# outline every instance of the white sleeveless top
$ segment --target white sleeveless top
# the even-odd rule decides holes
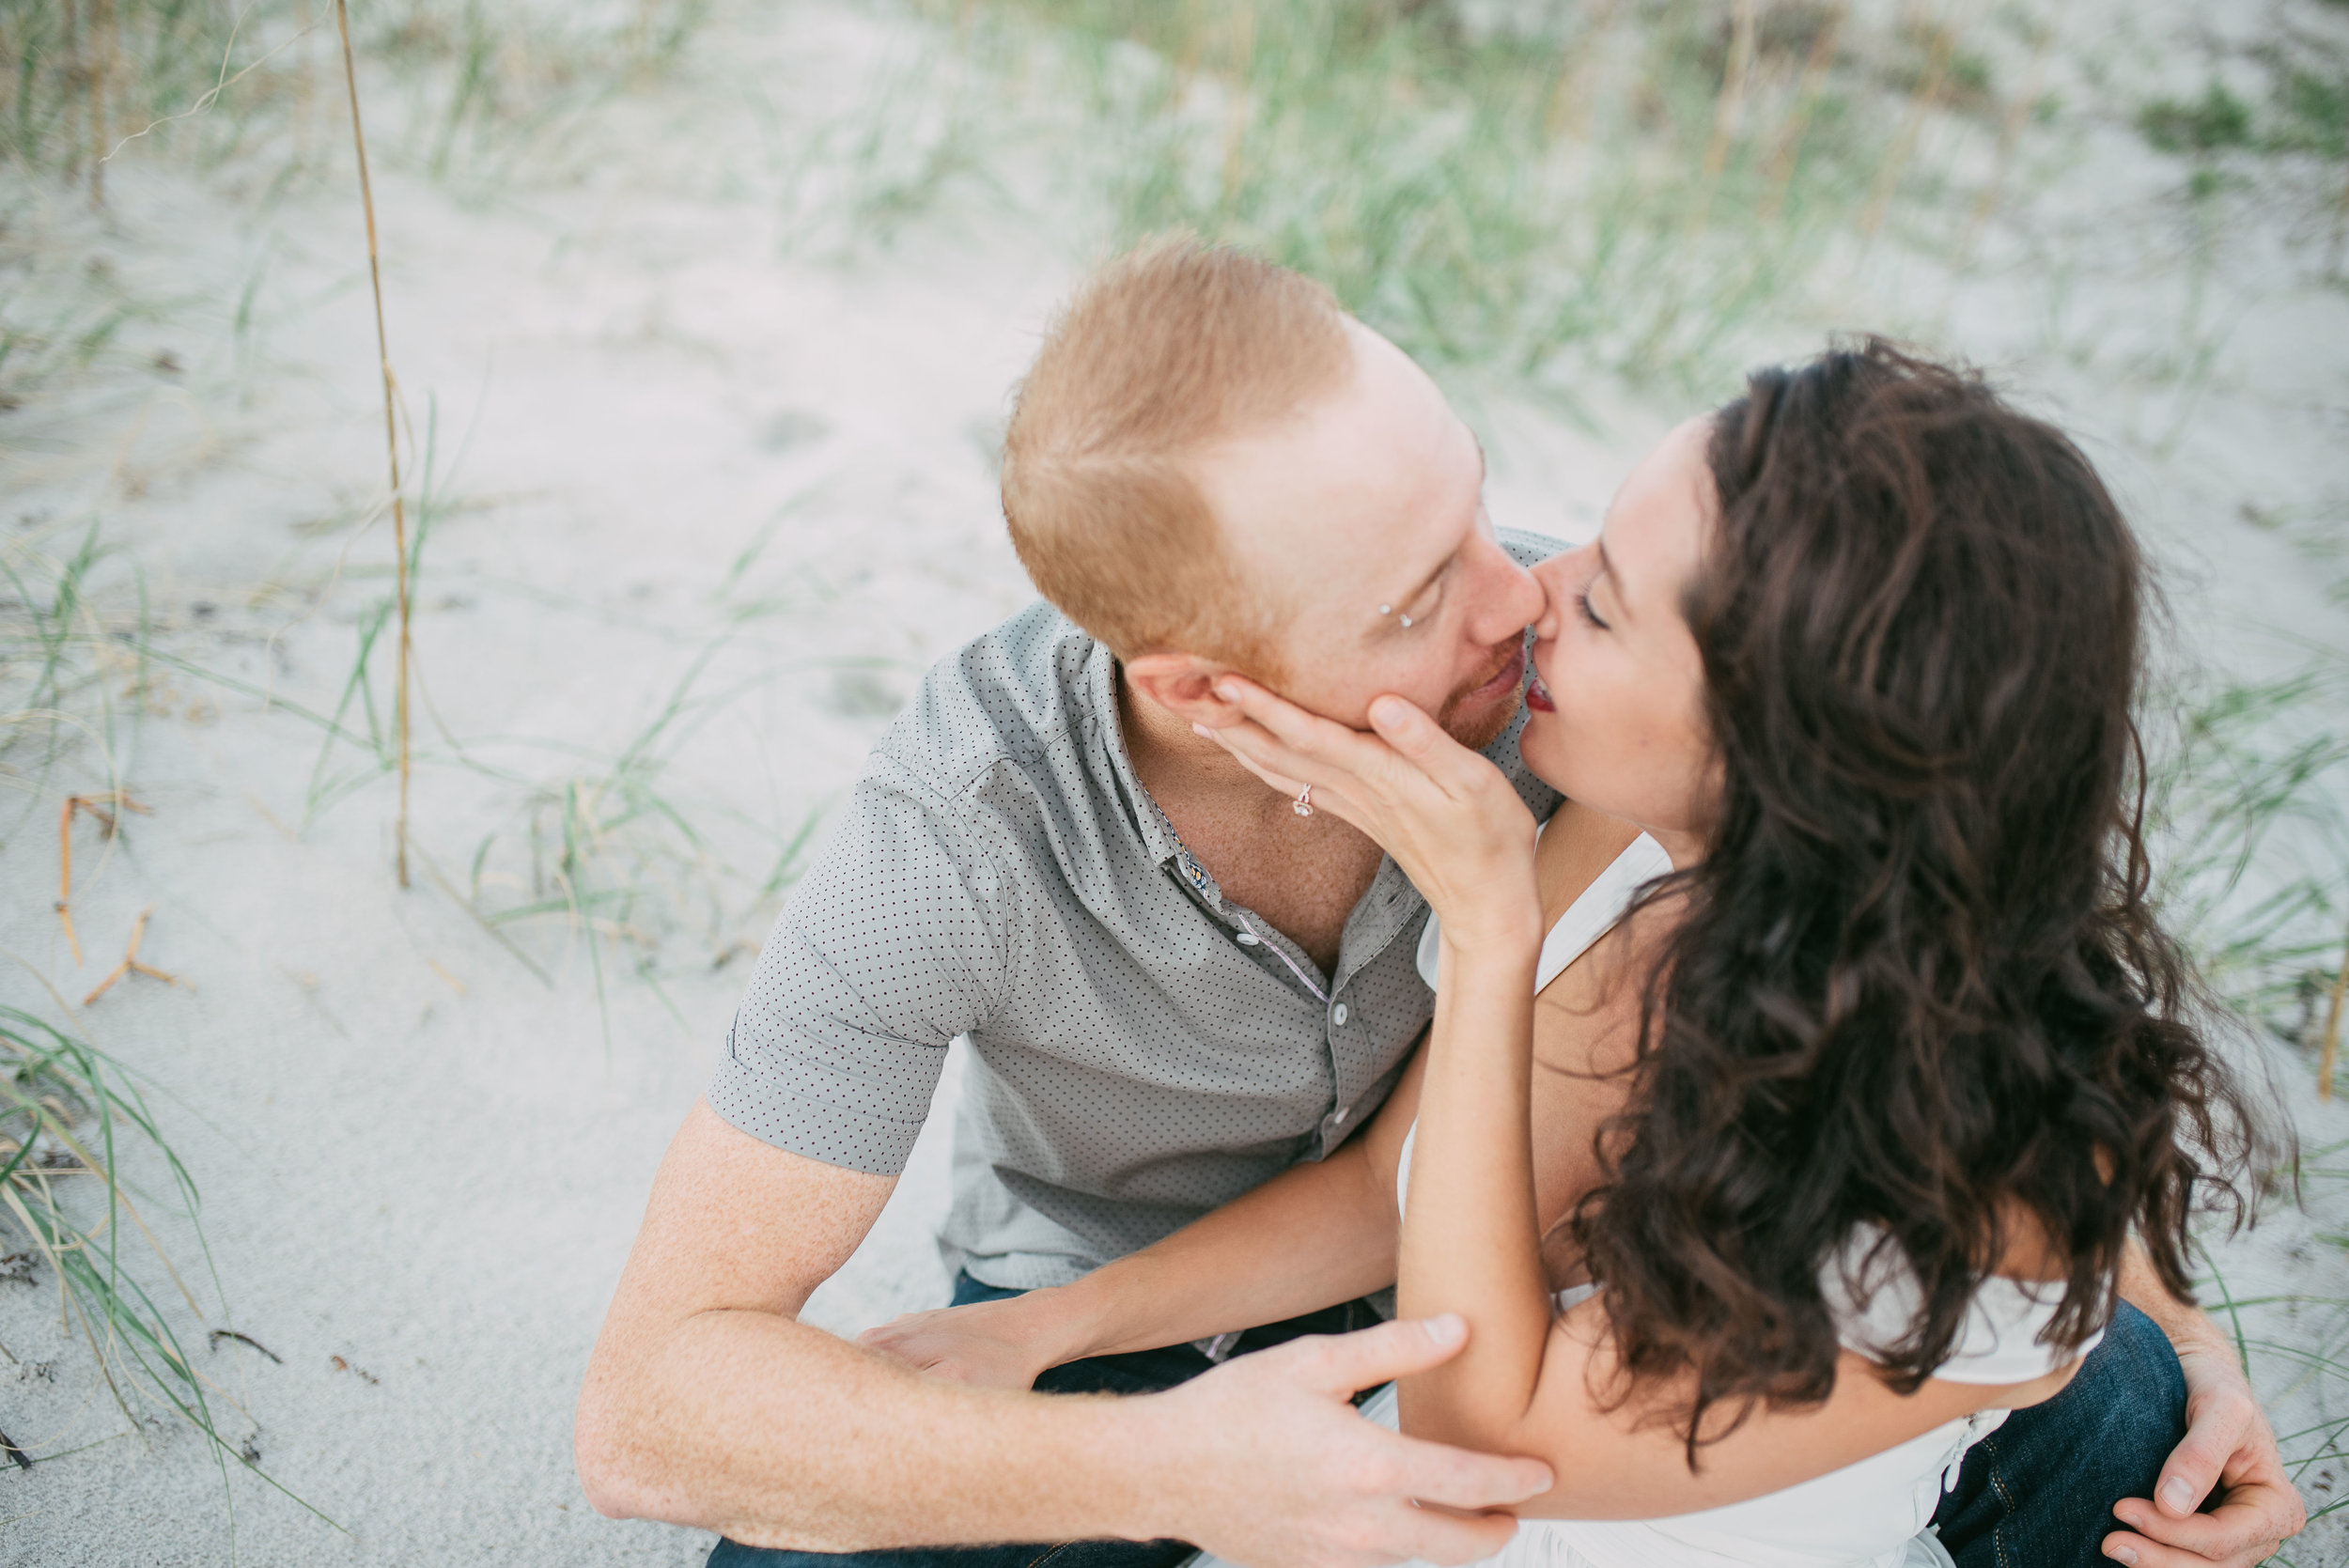
[[[1502,1568],[1917,1568],[1951,1560],[1926,1529],[1968,1447],[2005,1421],[2006,1410],[1987,1409],[1947,1423],[1851,1466],[1747,1501],[1665,1519],[1640,1521],[1528,1520],[1494,1563]],[[2101,1333],[2072,1352],[2041,1343],[2060,1302],[2061,1290],[2049,1290],[2044,1301],[2024,1282],[1993,1277],[1977,1290],[1956,1344],[1934,1376],[1954,1382],[1998,1386],[2037,1378],[2092,1349]],[[1906,1334],[1920,1304],[1920,1290],[1904,1256],[1890,1249],[1872,1270],[1862,1265],[1880,1233],[1865,1226],[1849,1238],[1837,1264],[1821,1270],[1820,1283],[1845,1347],[1875,1359]],[[1641,885],[1672,869],[1661,847],[1642,833],[1563,913],[1544,940],[1535,986],[1542,989],[1617,923]],[[1439,928],[1431,915],[1418,952],[1419,970],[1435,988]],[[1365,1417],[1395,1424],[1392,1387],[1363,1406]],[[1416,1127],[1406,1137],[1397,1174],[1398,1211],[1404,1204]],[[1557,1295],[1561,1311],[1596,1293],[1587,1284]]]

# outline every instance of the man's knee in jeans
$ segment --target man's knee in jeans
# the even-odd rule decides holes
[[[2174,1350],[2162,1331],[2141,1312],[2123,1301],[2102,1342],[2063,1391],[2041,1405],[2017,1411],[1968,1453],[1957,1485],[1943,1499],[1935,1520],[1943,1543],[1963,1568],[2013,1568],[2016,1564],[2101,1562],[2099,1544],[2117,1525],[2110,1507],[2125,1497],[2147,1497],[2185,1430],[2185,1383]]]

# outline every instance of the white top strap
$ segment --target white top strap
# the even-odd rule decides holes
[[[2102,1338],[2101,1328],[2075,1350],[2056,1349],[2041,1342],[2061,1304],[2062,1282],[2039,1284],[1994,1275],[1979,1283],[1950,1355],[1932,1374],[1937,1379],[1966,1384],[2002,1385],[2036,1379],[2092,1351]],[[1906,1259],[1896,1245],[1877,1248],[1885,1234],[1873,1223],[1861,1223],[1847,1237],[1840,1258],[1820,1270],[1819,1285],[1845,1346],[1878,1362],[1911,1329],[1922,1306],[1922,1293]]]
[[[1617,924],[1641,888],[1672,869],[1669,856],[1653,838],[1642,832],[1577,897],[1547,934],[1538,959],[1535,989],[1538,993]],[[1437,987],[1440,923],[1431,912],[1417,951],[1417,969],[1431,990]]]

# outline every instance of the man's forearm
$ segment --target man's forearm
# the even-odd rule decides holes
[[[1148,1413],[1132,1401],[1017,1393],[933,1381],[786,1316],[742,1310],[703,1312],[677,1325],[633,1365],[598,1366],[581,1410],[580,1449],[591,1499],[602,1512],[712,1529],[744,1544],[840,1552],[885,1546],[1120,1536],[1149,1539],[1168,1527],[1151,1515],[1145,1457]]]
[[[2116,1283],[2119,1295],[2152,1319],[2178,1351],[2227,1348],[2226,1337],[2217,1324],[2198,1307],[2174,1296],[2155,1272],[2140,1243],[2132,1238],[2125,1245]]]

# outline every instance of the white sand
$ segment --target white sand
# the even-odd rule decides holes
[[[252,1563],[698,1562],[707,1533],[601,1520],[584,1506],[569,1465],[569,1415],[579,1375],[662,1146],[707,1075],[747,966],[710,959],[770,917],[733,886],[717,938],[671,931],[658,955],[669,1007],[606,949],[609,1046],[585,955],[552,921],[512,929],[554,977],[542,985],[422,872],[406,893],[390,884],[391,786],[379,781],[299,831],[318,732],[234,691],[177,675],[121,767],[148,816],[103,861],[86,837],[75,911],[90,962],[77,970],[39,893],[54,881],[54,795],[7,839],[0,997],[81,996],[151,903],[145,956],[195,988],[135,981],[86,1010],[87,1033],[147,1077],[155,1108],[202,1189],[217,1293],[151,1162],[132,1166],[148,1213],[205,1308],[283,1359],[228,1344],[197,1359],[241,1404],[221,1424],[337,1530],[240,1472],[227,1480],[241,1560]],[[444,491],[459,501],[428,547],[416,626],[419,752],[445,755],[443,737],[542,737],[610,754],[634,736],[731,613],[760,600],[699,689],[747,688],[682,750],[668,783],[689,801],[722,802],[784,832],[837,793],[926,664],[1028,598],[996,512],[985,448],[1048,307],[1084,250],[963,195],[901,242],[840,264],[801,243],[732,85],[754,81],[796,114],[905,44],[907,29],[819,8],[780,24],[721,10],[677,85],[638,94],[575,152],[582,177],[474,206],[385,158],[376,173],[392,349],[419,433],[435,399]],[[57,247],[98,246],[136,284],[200,302],[133,338],[179,353],[185,382],[101,380],[75,405],[12,415],[48,446],[5,455],[3,528],[66,551],[89,517],[145,573],[163,647],[313,708],[332,708],[390,550],[383,520],[357,540],[301,524],[366,509],[381,486],[381,429],[357,208],[341,170],[265,208],[238,169],[202,178],[126,158],[102,223],[59,196],[47,211]],[[2182,291],[2170,164],[2113,125],[2087,131],[2029,210],[1984,240],[1988,273],[1950,293],[1936,267],[1881,241],[1832,320],[1790,322],[1780,345],[1799,351],[1828,324],[1922,329],[2001,366],[2074,423],[2178,573],[2177,615],[2195,645],[2254,673],[2285,665],[2278,626],[2340,651],[2349,619],[2291,547],[2236,512],[2341,498],[2349,298],[2310,282],[2307,260],[2251,236],[2213,283],[2210,318],[2234,322],[2190,409],[2132,359],[2175,349]],[[0,1372],[6,1431],[39,1453],[95,1445],[0,1477],[0,1561],[45,1565],[223,1562],[231,1545],[220,1469],[183,1422],[125,1423],[60,1326],[46,1275],[40,1290],[0,1284],[0,1345],[51,1374]],[[1579,534],[1646,441],[1687,410],[1598,398],[1612,425],[1596,438],[1515,406],[1481,405],[1501,523]],[[941,1298],[945,1281],[926,1234],[945,1198],[937,1124],[879,1233],[811,1312],[844,1331]],[[415,843],[453,882],[524,793],[437,759],[415,774]],[[2349,1299],[2341,1250],[2286,1214],[2228,1267]],[[584,763],[482,741],[476,753],[541,782]],[[2281,1425],[2316,1421],[2324,1390],[2270,1374]],[[723,829],[713,852],[763,866],[770,843]],[[257,271],[258,331],[239,348],[229,317]],[[2337,1532],[2292,1549],[2299,1564],[2346,1560]],[[2308,1114],[2311,1142],[2349,1135],[2343,1117]],[[727,569],[796,501],[738,582]]]

